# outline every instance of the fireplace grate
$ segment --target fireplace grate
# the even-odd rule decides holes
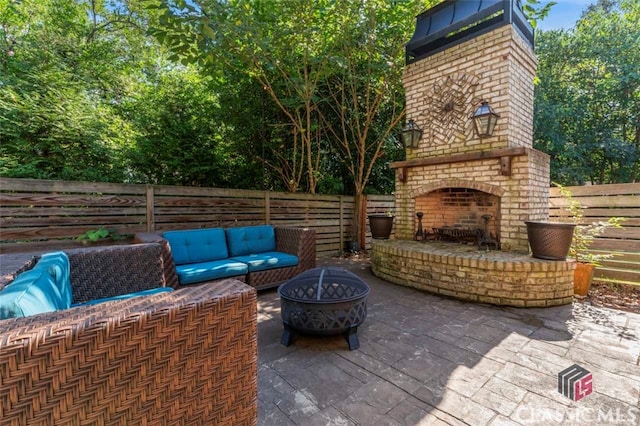
[[[456,242],[470,242],[475,243],[484,234],[481,228],[476,228],[452,227],[447,226],[445,227],[437,227],[433,228],[437,240]]]

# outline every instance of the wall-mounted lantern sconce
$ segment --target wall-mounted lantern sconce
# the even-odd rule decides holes
[[[472,117],[476,134],[480,137],[488,137],[492,136],[493,132],[499,116],[491,107],[486,101],[483,101],[481,105],[474,113]]]
[[[414,148],[418,146],[418,143],[422,135],[422,130],[415,123],[413,119],[409,119],[408,123],[406,125],[402,130],[402,137],[405,148]]]

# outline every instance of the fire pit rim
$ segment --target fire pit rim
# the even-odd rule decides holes
[[[278,293],[281,298],[293,302],[315,304],[334,304],[346,302],[350,302],[367,297],[370,292],[370,288],[354,273],[343,268],[337,267],[321,267],[308,270],[284,283],[278,287]],[[341,297],[337,299],[326,298],[304,298],[287,295],[283,292],[289,287],[295,287],[301,281],[307,279],[316,281],[321,277],[317,273],[321,270],[327,270],[342,273],[350,277],[349,281],[354,285],[356,294],[348,297]],[[344,280],[344,275],[340,279]],[[339,285],[343,285],[341,282]]]

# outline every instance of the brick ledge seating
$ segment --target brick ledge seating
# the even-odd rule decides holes
[[[24,317],[0,320],[0,416],[3,424],[188,424],[255,425],[257,421],[257,305],[256,290],[236,280],[228,279],[210,285],[186,286],[170,292],[71,308]],[[148,286],[172,285],[175,280],[164,262],[164,251],[156,244],[136,244],[66,251],[71,265],[71,282],[74,303],[110,296],[115,292],[132,292]]]

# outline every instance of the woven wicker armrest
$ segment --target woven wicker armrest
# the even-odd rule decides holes
[[[146,233],[136,233],[134,236],[134,243],[157,243],[162,246],[163,254],[163,263],[165,282],[167,287],[177,288],[179,285],[179,281],[175,266],[174,260],[172,255],[171,248],[168,241],[159,234],[148,232]]]
[[[276,242],[276,251],[283,252],[297,256],[299,261],[297,266],[271,269],[249,273],[247,282],[258,289],[264,289],[277,286],[281,283],[306,270],[315,267],[316,262],[315,239],[315,231],[303,228],[274,227]]]
[[[65,251],[69,258],[73,303],[84,303],[93,299],[111,297],[159,287],[172,287],[172,273],[175,277],[175,265],[167,266],[163,245],[155,243],[145,244],[121,245],[73,249]]]
[[[226,280],[214,286],[195,286],[160,294],[73,308],[66,310],[0,321],[0,417],[6,425],[154,424],[253,425],[257,424],[257,319],[256,290],[235,280]]]
[[[315,230],[306,228],[284,227],[274,227],[276,242],[276,250],[297,256],[299,259],[299,266],[301,270],[305,270],[315,267],[316,261],[316,251]]]

